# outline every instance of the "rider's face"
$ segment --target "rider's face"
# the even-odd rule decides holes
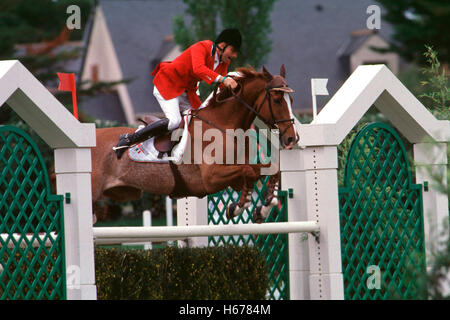
[[[233,59],[237,58],[238,54],[238,51],[231,45],[227,45],[229,46],[226,46],[225,50],[221,50],[222,52],[222,57],[221,62],[226,63],[230,62]],[[225,43],[221,43],[218,47],[221,49],[225,47]]]

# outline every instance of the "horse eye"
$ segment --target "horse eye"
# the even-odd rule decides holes
[[[281,103],[281,99],[274,99],[274,101],[276,104],[280,104]]]

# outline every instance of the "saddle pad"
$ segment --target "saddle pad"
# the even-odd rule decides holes
[[[170,160],[176,163],[180,163],[187,145],[189,133],[189,124],[191,117],[190,111],[189,109],[185,115],[184,114],[183,120],[185,123],[180,142],[175,145],[172,150],[170,156],[168,153],[164,153],[163,157],[158,158],[159,152],[154,145],[154,137],[153,137],[128,149],[129,156],[133,161],[142,162],[151,162],[168,163]]]

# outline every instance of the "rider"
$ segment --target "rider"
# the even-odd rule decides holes
[[[154,88],[153,92],[166,117],[148,125],[132,134],[125,134],[121,135],[115,150],[118,159],[120,159],[125,149],[150,137],[164,134],[177,128],[181,121],[180,108],[187,109],[191,106],[196,109],[202,104],[197,94],[198,82],[202,80],[209,84],[216,83],[223,84],[233,89],[237,87],[237,83],[233,78],[226,76],[231,59],[236,58],[241,46],[242,38],[238,29],[224,29],[215,41],[203,40],[192,45],[171,62],[162,62],[152,71]]]

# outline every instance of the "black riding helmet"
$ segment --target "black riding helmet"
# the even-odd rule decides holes
[[[240,51],[242,40],[241,34],[240,34],[239,30],[234,28],[229,28],[231,29],[224,29],[219,35],[215,41],[216,45],[222,42],[224,42],[228,45],[232,45],[237,51]]]

